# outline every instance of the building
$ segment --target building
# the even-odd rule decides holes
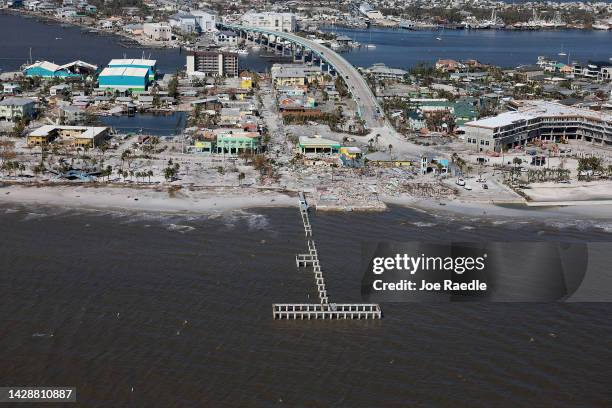
[[[191,14],[195,19],[198,31],[201,33],[216,32],[217,30],[216,26],[217,22],[217,15],[211,11],[199,10],[192,10]]]
[[[11,97],[0,101],[0,121],[15,121],[22,118],[28,119],[32,119],[36,116],[35,101],[31,99],[23,98]]]
[[[28,146],[36,146],[45,145],[57,140],[65,140],[71,145],[77,147],[87,147],[91,148],[101,145],[108,135],[108,127],[65,126],[61,125],[45,125],[31,132],[26,138]]]
[[[322,78],[322,72],[319,67],[297,64],[274,64],[271,69],[272,82],[277,87],[285,87],[304,86],[314,81],[320,81]]]
[[[275,31],[288,32],[293,32],[297,31],[297,20],[295,14],[289,13],[263,12],[248,12],[243,15],[240,22],[244,25]]]
[[[175,28],[183,33],[198,33],[198,27],[196,17],[190,13],[180,12],[169,17],[169,25],[174,28]]]
[[[216,40],[218,44],[237,45],[238,43],[238,37],[236,33],[231,31],[224,30],[220,30],[215,34]]]
[[[259,152],[260,148],[261,136],[258,132],[252,132],[233,129],[215,129],[216,139],[216,149],[217,153],[236,155],[242,152]]]
[[[109,62],[108,67],[133,68],[146,68],[148,72],[148,76],[150,81],[156,80],[157,70],[156,60],[144,59],[114,59]]]
[[[85,109],[81,107],[72,105],[66,106],[60,106],[60,117],[65,125],[74,125],[82,123],[87,119],[87,113]]]
[[[385,80],[402,80],[408,72],[402,69],[388,68],[385,64],[381,63],[377,63],[367,69],[366,72],[374,76],[375,78]]]
[[[62,65],[58,65],[48,61],[39,61],[26,67],[24,71],[25,76],[31,77],[52,78],[64,78],[85,76],[94,74],[98,70],[98,66],[78,60]]]
[[[106,67],[100,74],[98,78],[99,88],[108,90],[127,91],[144,91],[148,89],[149,81],[149,70],[146,68],[122,67]]]
[[[335,141],[315,136],[316,137],[311,137],[301,136],[299,139],[298,149],[299,148],[301,154],[331,154],[338,153],[340,149],[340,143]]]
[[[554,141],[559,141],[569,139],[578,139],[583,141],[608,145],[612,145],[612,114],[571,107],[556,103],[544,101],[518,101],[516,105],[516,110],[505,112],[496,116],[465,123],[465,142],[472,147],[480,151],[492,150],[499,151],[505,148],[524,145],[529,141],[535,139]]]
[[[172,30],[169,24],[161,23],[144,23],[143,26],[143,35],[148,38],[155,41],[170,41],[172,38]]]
[[[238,77],[238,54],[234,53],[217,51],[191,51],[187,53],[187,75],[191,77],[194,76],[215,76]]]
[[[2,85],[2,93],[5,94],[16,94],[21,93],[22,90],[20,85],[19,84],[9,83],[3,83],[5,84],[0,84],[1,87]]]

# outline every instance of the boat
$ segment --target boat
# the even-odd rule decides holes
[[[367,48],[373,49],[377,47],[376,46],[375,44],[367,44],[366,47]]]
[[[236,53],[240,55],[248,55],[249,53],[247,49],[241,48],[236,50]]]

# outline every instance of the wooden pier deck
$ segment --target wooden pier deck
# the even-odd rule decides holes
[[[273,311],[274,319],[279,320],[296,320],[327,319],[331,320],[338,319],[366,319],[382,319],[382,312],[378,304],[331,304],[327,305],[311,304],[273,304]]]
[[[378,304],[342,304],[330,303],[316,244],[312,237],[312,229],[309,218],[308,211],[309,208],[304,193],[299,192],[299,207],[307,240],[308,252],[296,255],[296,266],[298,269],[302,267],[312,267],[320,304],[273,304],[273,318],[277,320],[288,319],[294,320],[327,319],[331,320],[338,319],[382,319],[382,312]]]

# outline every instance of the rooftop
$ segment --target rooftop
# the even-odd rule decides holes
[[[11,98],[7,98],[1,101],[0,102],[0,106],[23,106],[27,105],[31,103],[35,103],[35,101],[31,99],[25,98],[19,98],[13,97]]]
[[[519,101],[520,105],[517,111],[513,111],[505,112],[493,117],[490,117],[466,123],[466,126],[488,128],[492,129],[509,125],[521,121],[544,117],[558,117],[562,116],[569,117],[587,117],[602,121],[612,121],[612,114],[585,109],[570,107],[557,103],[539,100],[540,101]]]

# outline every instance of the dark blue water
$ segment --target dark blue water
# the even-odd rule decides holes
[[[171,114],[136,113],[134,116],[110,116],[100,117],[99,120],[105,125],[111,127],[121,134],[134,133],[147,135],[164,136],[173,136],[181,134],[186,125],[186,116],[185,112],[175,112]]]
[[[589,59],[606,60],[612,56],[612,32],[567,30],[551,31],[446,30],[442,32],[374,28],[369,30],[337,29],[333,31],[346,35],[364,44],[372,42],[377,45],[376,49],[359,49],[344,54],[349,61],[358,66],[369,66],[374,63],[383,62],[390,66],[408,68],[420,62],[433,62],[441,58],[466,59],[473,58],[485,63],[506,66],[534,63],[539,55],[554,57],[562,50],[573,60],[585,61]],[[0,36],[2,43],[2,52],[0,56],[0,69],[4,71],[16,70],[27,61],[31,47],[33,60],[47,60],[62,63],[78,59],[104,66],[112,58],[149,56],[157,60],[159,69],[169,74],[185,66],[185,54],[177,49],[126,48],[119,44],[121,37],[90,35],[78,27],[63,27],[17,16],[0,14]],[[240,55],[240,68],[264,72],[278,58],[269,58],[258,52],[245,56]],[[443,41],[435,40],[440,35]]]
[[[307,248],[299,215],[296,208],[240,211],[222,215],[173,215],[0,205],[0,291],[0,385],[69,385],[77,387],[79,406],[96,407],[397,407],[420,406],[455,407],[607,407],[612,396],[609,379],[612,375],[612,305],[606,303],[570,304],[559,303],[543,304],[462,303],[442,304],[383,304],[383,321],[272,321],[271,304],[277,302],[309,302],[317,296],[311,272],[295,269],[295,255]],[[503,222],[433,216],[406,208],[378,214],[315,214],[311,220],[331,298],[336,302],[360,300],[361,243],[382,240],[561,240],[609,241],[611,224],[582,221],[516,220]]]
[[[561,59],[567,63],[567,59],[585,62],[589,60],[607,61],[612,55],[612,32],[579,30],[523,31],[483,30],[432,30],[412,31],[396,29],[373,28],[369,30],[334,28],[334,32],[345,35],[363,44],[376,43],[376,49],[363,48],[344,53],[345,58],[355,65],[365,67],[381,62],[393,67],[408,68],[422,62],[432,63],[440,59],[454,59],[458,60],[475,59],[481,62],[506,67],[514,67],[524,64],[535,64],[538,56],[545,56],[556,59]],[[562,51],[569,55],[562,57],[556,55]],[[441,42],[435,39],[440,36]]]
[[[185,53],[178,49],[154,49],[143,47],[127,47],[120,45],[125,38],[114,36],[102,36],[89,33],[84,29],[72,26],[66,27],[33,19],[27,19],[17,15],[0,14],[0,70],[5,71],[19,70],[21,66],[28,61],[31,47],[32,60],[46,60],[62,64],[78,59],[104,67],[112,58],[139,58],[143,56],[157,60],[159,71],[166,73],[174,73],[178,69],[184,69],[186,62]],[[240,57],[240,67],[253,69],[264,72],[273,60],[266,58],[261,58],[258,53]]]

